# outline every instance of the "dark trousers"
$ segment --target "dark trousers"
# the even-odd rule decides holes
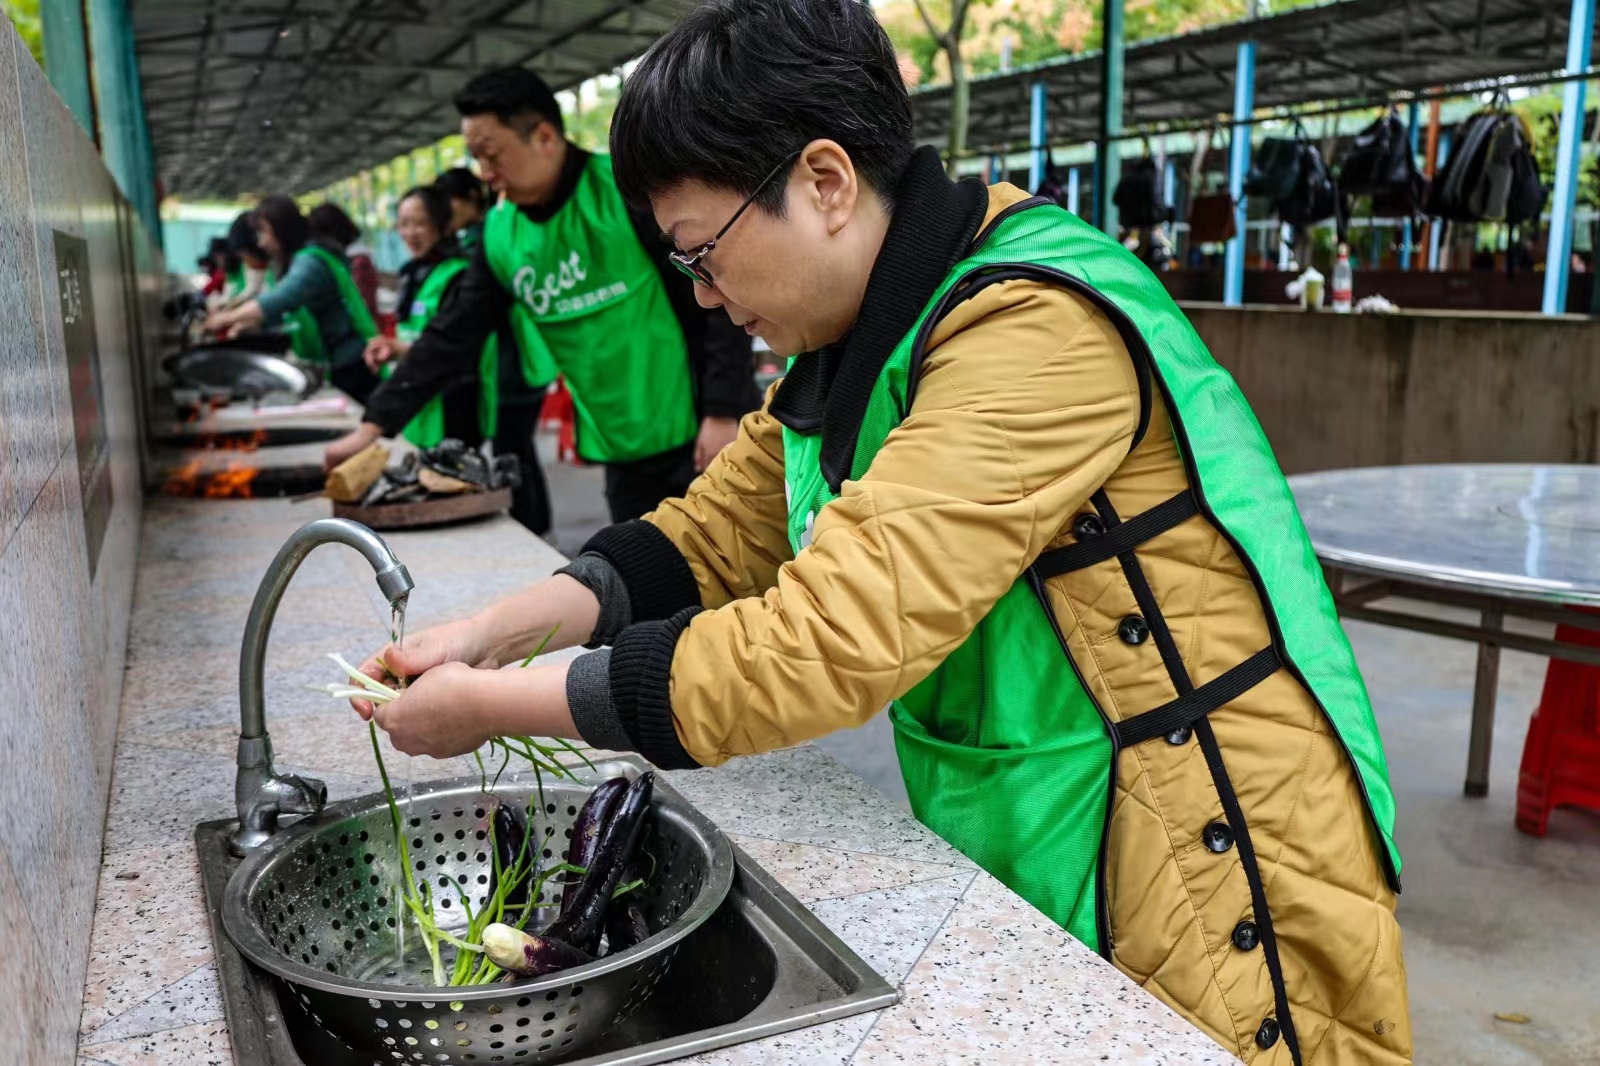
[[[664,500],[683,496],[697,475],[694,466],[694,441],[680,447],[638,460],[605,464],[605,494],[613,523],[636,519],[653,510]]]
[[[381,380],[369,370],[363,361],[359,359],[349,363],[331,367],[327,375],[328,379],[334,386],[360,404],[365,405]]]
[[[513,454],[518,457],[522,478],[521,486],[513,492],[512,517],[536,535],[546,536],[551,528],[551,510],[549,496],[536,448],[535,437],[542,401],[540,397],[530,403],[508,404],[500,406],[494,444],[496,454]]]

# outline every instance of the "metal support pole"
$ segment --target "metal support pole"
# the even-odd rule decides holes
[[[1420,103],[1414,98],[1409,107],[1408,120],[1409,148],[1414,160],[1419,148],[1419,135]],[[1404,220],[1401,256],[1401,270],[1406,271],[1412,270],[1413,248],[1413,221],[1409,217]]]
[[[1029,192],[1037,191],[1045,179],[1048,159],[1047,128],[1047,94],[1045,82],[1040,80],[1033,83],[1030,94],[1030,149]]]
[[[1093,225],[1114,237],[1119,233],[1118,217],[1113,198],[1120,176],[1120,143],[1117,139],[1123,131],[1124,63],[1124,0],[1104,0],[1100,124],[1100,136],[1096,146],[1094,177],[1094,202]]]
[[[1247,215],[1244,193],[1244,180],[1250,164],[1250,126],[1246,124],[1253,114],[1256,47],[1254,41],[1245,41],[1238,46],[1236,61],[1234,108],[1229,160],[1229,191],[1236,205],[1236,234],[1226,243],[1224,273],[1224,305],[1242,306]]]
[[[1551,203],[1551,220],[1548,239],[1542,310],[1546,314],[1559,314],[1565,312],[1572,241],[1573,217],[1580,170],[1586,83],[1580,79],[1566,82],[1563,91],[1563,104],[1556,160],[1556,174]],[[1569,72],[1585,71],[1590,64],[1594,29],[1596,0],[1572,0],[1565,69]]]
[[[1479,644],[1470,732],[1467,772],[1464,791],[1468,797],[1479,798],[1487,796],[1489,788],[1489,776],[1500,657],[1499,644],[1486,642]],[[1500,607],[1485,607],[1481,613],[1482,629],[1497,632],[1503,628],[1504,614]]]
[[[1067,182],[1067,209],[1073,214],[1081,217],[1080,204],[1081,181],[1079,168],[1073,167],[1068,169]]]

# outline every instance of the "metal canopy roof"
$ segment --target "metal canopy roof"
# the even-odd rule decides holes
[[[641,52],[697,0],[131,0],[142,86],[158,170],[167,190],[191,196],[303,191],[316,188],[457,130],[458,119],[449,101],[469,77],[489,67],[524,63],[541,74],[558,91],[616,67]]]
[[[1257,41],[1255,102],[1258,109],[1331,101],[1381,102],[1394,94],[1560,70],[1564,63],[1571,0],[1342,0],[1256,20],[1238,22],[1187,35],[1130,45],[1125,52],[1124,124],[1128,130],[1209,122],[1232,113],[1236,47],[1248,38]],[[1102,57],[1098,52],[1043,62],[1018,71],[972,79],[968,146],[977,153],[1029,147],[1030,86],[1042,79],[1047,87],[1047,142],[1058,145],[1094,140],[1098,133]],[[946,137],[950,89],[944,85],[913,93],[915,128],[919,142],[942,145]]]

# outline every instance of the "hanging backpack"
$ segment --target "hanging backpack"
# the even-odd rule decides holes
[[[1330,174],[1320,151],[1308,138],[1302,124],[1295,119],[1295,136],[1291,138],[1270,137],[1265,139],[1255,157],[1245,184],[1246,194],[1266,199],[1282,221],[1300,229],[1338,214],[1338,189]]]
[[[1134,163],[1129,173],[1121,179],[1112,197],[1118,211],[1120,224],[1127,229],[1145,229],[1172,221],[1174,216],[1172,207],[1164,202],[1160,169],[1155,160],[1147,154]]]
[[[1540,181],[1530,131],[1518,116],[1503,110],[1491,109],[1476,113],[1458,127],[1451,152],[1439,174],[1427,204],[1429,215],[1450,221],[1473,222],[1495,221],[1515,224],[1536,219],[1543,206],[1546,191]]]
[[[1345,197],[1368,196],[1372,202],[1371,215],[1375,217],[1408,218],[1420,213],[1426,201],[1428,188],[1427,180],[1416,167],[1409,132],[1392,105],[1388,112],[1356,136],[1340,167],[1338,185]]]

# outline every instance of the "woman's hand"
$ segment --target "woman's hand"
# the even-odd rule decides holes
[[[371,719],[388,733],[395,748],[405,754],[447,758],[475,751],[492,737],[506,735],[577,737],[566,695],[567,662],[522,669],[474,669],[460,662],[446,662],[427,671],[412,683],[396,701],[377,707]]]
[[[501,664],[484,650],[470,619],[462,620],[424,629],[406,636],[403,646],[390,644],[361,663],[358,669],[369,677],[392,686],[396,680],[418,678],[439,667],[451,663],[493,670]],[[352,699],[352,706],[364,720],[373,717],[373,706],[368,700]]]
[[[376,374],[383,365],[403,358],[409,349],[409,345],[400,339],[379,334],[368,341],[363,353],[364,362],[370,371]]]
[[[371,715],[376,724],[387,732],[394,747],[404,754],[446,758],[473,752],[498,732],[493,726],[482,691],[493,672],[474,669],[461,662],[445,662],[430,669],[411,683],[398,700],[377,707]]]

